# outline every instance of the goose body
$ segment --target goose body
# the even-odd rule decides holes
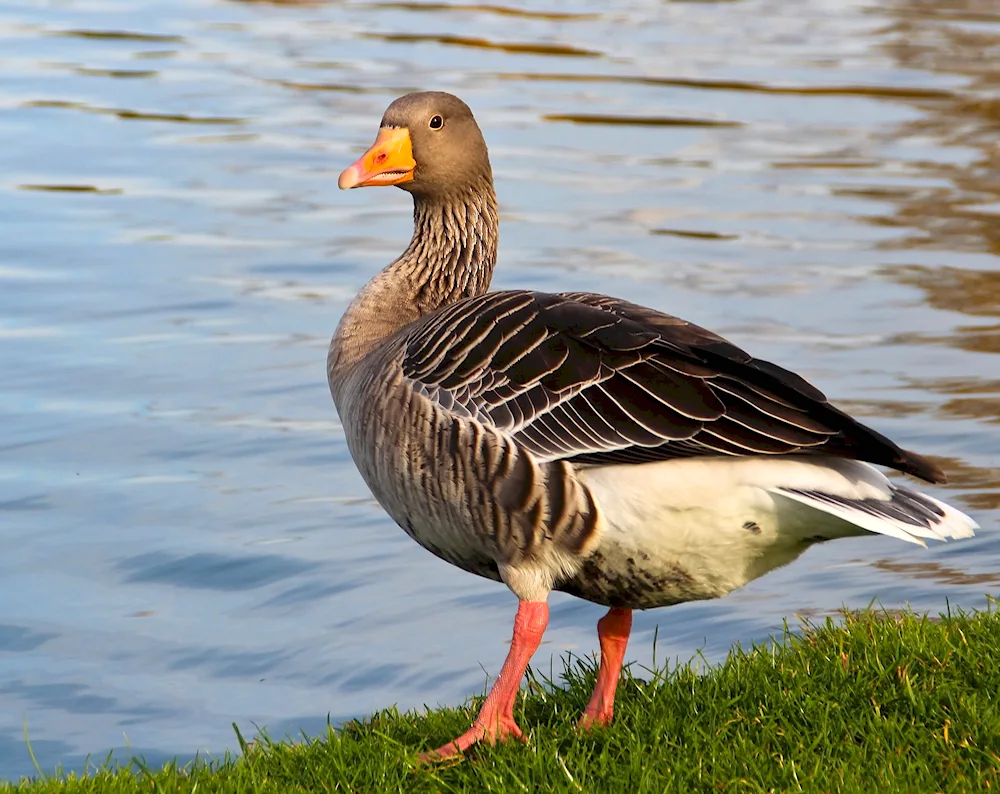
[[[607,723],[613,714],[614,691],[631,623],[631,611],[721,596],[798,557],[812,543],[853,535],[882,534],[917,543],[971,536],[976,525],[969,517],[937,500],[888,480],[872,462],[938,482],[945,478],[934,464],[848,417],[802,378],[769,362],[761,361],[710,331],[642,306],[591,293],[487,292],[496,257],[497,211],[485,143],[468,107],[451,95],[434,92],[404,96],[388,107],[375,145],[340,177],[341,188],[395,183],[414,195],[415,234],[407,250],[367,285],[346,312],[329,347],[328,378],[352,456],[373,494],[397,524],[425,549],[468,572],[504,582],[520,600],[511,652],[471,731],[427,757],[459,753],[476,741],[521,734],[511,714],[519,681],[548,621],[547,594],[558,589],[611,608],[599,624],[602,668],[583,725]]]

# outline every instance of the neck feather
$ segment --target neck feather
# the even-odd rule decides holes
[[[419,317],[466,297],[484,294],[489,288],[497,256],[498,220],[495,194],[491,184],[443,200],[414,197],[414,232],[410,244],[400,258],[387,269],[395,272]]]
[[[442,307],[467,297],[483,294],[489,289],[496,260],[498,239],[498,217],[496,197],[490,180],[473,189],[444,197],[414,196],[414,231],[410,243],[403,254],[369,281],[345,312],[333,340],[328,365],[331,374],[358,361],[402,328]]]

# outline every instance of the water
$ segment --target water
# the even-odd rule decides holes
[[[928,550],[874,537],[828,544],[726,599],[639,614],[629,658],[648,664],[659,626],[658,658],[721,657],[733,642],[765,639],[796,613],[815,616],[878,599],[887,608],[982,607],[1000,579],[1000,376],[1000,153],[997,148],[1000,17],[992,0],[958,2],[813,0],[504,2],[500,5],[383,2],[277,4],[189,0],[0,2],[0,669],[0,778],[32,773],[23,724],[43,768],[80,768],[85,755],[129,746],[152,762],[234,748],[233,720],[252,736],[255,723],[280,736],[384,707],[460,702],[500,668],[515,603],[504,588],[451,569],[410,542],[372,501],[349,459],[324,380],[326,342],[352,294],[409,239],[409,198],[395,190],[336,191],[336,175],[373,140],[383,108],[404,90],[454,90],[472,105],[489,141],[503,213],[499,286],[607,291],[680,314],[807,376],[845,407],[905,445],[937,457],[953,480],[928,490],[972,512],[984,527],[978,539]],[[553,654],[592,652],[598,607],[554,595],[552,624],[536,664],[546,671]]]

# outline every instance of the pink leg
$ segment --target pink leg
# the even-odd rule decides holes
[[[611,723],[614,711],[614,699],[622,664],[632,625],[632,610],[617,608],[612,608],[598,623],[598,632],[601,651],[600,665],[594,691],[579,723],[580,727],[585,729]]]
[[[484,739],[491,744],[504,739],[511,735],[523,739],[522,732],[514,721],[513,710],[518,691],[529,662],[539,645],[548,622],[549,608],[547,602],[533,602],[521,601],[515,618],[513,636],[509,653],[472,727],[456,739],[431,752],[421,754],[420,759],[425,762],[436,761],[460,754],[472,745]]]

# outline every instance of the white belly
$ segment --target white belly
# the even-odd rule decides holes
[[[693,600],[719,597],[780,566],[791,562],[816,541],[867,533],[844,520],[786,498],[768,489],[776,486],[815,487],[819,481],[828,487],[859,488],[858,475],[883,476],[863,463],[825,459],[712,458],[675,460],[642,465],[597,467],[581,470],[580,475],[596,498],[604,520],[600,543],[577,577],[558,588],[610,606],[646,608]]]

